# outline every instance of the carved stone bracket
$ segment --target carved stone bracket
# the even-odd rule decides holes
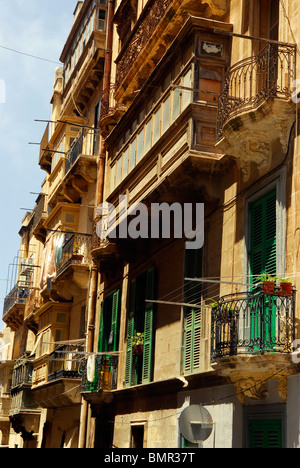
[[[244,181],[247,181],[250,177],[252,162],[256,167],[261,175],[270,169],[275,158],[283,158],[288,149],[289,136],[292,125],[296,117],[294,104],[286,100],[271,99],[266,101],[257,109],[234,117],[225,124],[222,132],[224,137],[217,143],[217,147],[226,154],[233,156],[237,159]]]
[[[253,356],[249,355],[239,356],[235,356],[218,360],[213,366],[219,375],[228,378],[231,383],[236,387],[236,396],[243,406],[246,402],[246,398],[257,400],[264,400],[268,398],[268,393],[269,381],[273,380],[277,381],[277,392],[279,397],[285,402],[287,401],[287,383],[288,377],[297,371],[295,366],[291,365],[289,354],[281,354],[275,355],[268,354],[264,355],[257,355]]]

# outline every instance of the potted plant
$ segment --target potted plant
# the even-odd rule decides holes
[[[208,304],[206,305],[212,309],[216,309],[217,308],[219,304],[218,301],[217,301],[213,299],[209,299],[211,302]]]
[[[73,257],[72,255],[73,260],[83,261],[81,260],[83,260],[83,256],[84,255],[80,254],[80,246],[79,242],[77,242],[74,244],[73,251]]]
[[[293,284],[290,279],[286,278],[281,278],[279,279],[280,283],[280,289],[277,293],[278,295],[287,296],[291,296],[292,294],[292,290]]]
[[[133,336],[132,339],[132,344],[133,354],[136,356],[138,356],[142,354],[143,353],[144,341],[144,333],[135,332],[134,338]]]
[[[264,294],[268,294],[271,295],[275,293],[275,283],[277,279],[275,276],[272,276],[266,273],[265,273],[260,277],[257,278],[262,282],[262,290]]]

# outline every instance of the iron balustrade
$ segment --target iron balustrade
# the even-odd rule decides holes
[[[15,304],[25,304],[26,300],[29,295],[29,290],[30,286],[28,282],[24,281],[25,282],[19,281],[13,288],[10,292],[6,297],[4,301],[3,314],[4,317],[12,308]]]
[[[32,381],[33,365],[32,361],[28,360],[27,361],[28,357],[26,354],[25,356],[16,362],[12,375],[11,391],[14,391],[15,389],[19,389],[19,387],[27,386],[31,387]]]
[[[81,129],[76,137],[72,143],[65,157],[65,175],[69,172],[83,153],[83,149],[85,155],[92,156],[97,156],[98,152],[100,139],[100,135],[99,131],[97,128],[93,129]]]
[[[292,351],[292,345],[295,333],[295,292],[290,296],[285,296],[274,293],[272,296],[259,291],[257,292],[247,292],[225,296],[219,299],[218,303],[212,308],[211,329],[211,357],[212,361],[220,357],[244,354],[283,353],[288,353]]]
[[[43,217],[44,214],[48,214],[47,213],[45,210],[45,196],[44,194],[40,194],[37,200],[35,207],[33,211],[34,215],[32,227],[32,232],[36,228],[40,221]]]
[[[222,129],[227,121],[240,113],[250,111],[256,108],[264,101],[270,98],[285,99],[290,99],[293,92],[293,84],[295,79],[296,67],[296,46],[285,44],[267,44],[258,54],[240,61],[230,68],[225,78],[224,88],[219,98],[218,107],[218,114],[217,129],[218,137],[222,138]]]
[[[85,131],[81,130],[73,142],[66,156],[65,161],[65,173],[66,175],[73,166],[79,157],[82,153],[83,147],[83,142],[84,132]]]
[[[91,381],[88,380],[88,358],[83,361],[82,368],[82,393],[91,392],[97,392],[101,390],[115,390],[117,387],[118,365],[118,355],[108,353],[104,355],[95,355],[95,365],[93,373],[93,380]]]
[[[58,264],[57,269],[56,276],[58,276],[66,270],[69,266],[74,265],[85,265],[89,264],[91,259],[90,255],[92,243],[92,235],[76,233],[71,235],[62,246],[61,251],[58,255]]]
[[[48,382],[64,378],[81,379],[82,346],[79,344],[76,348],[72,345],[60,345],[55,351],[50,354],[49,359],[50,360],[49,365]]]

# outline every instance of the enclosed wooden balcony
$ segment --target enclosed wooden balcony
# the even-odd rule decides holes
[[[135,3],[128,0],[122,2],[115,15],[114,21],[117,25],[122,47],[116,62],[117,66],[116,99],[118,103],[128,105],[133,100],[135,91],[140,89],[168,48],[186,21],[188,14],[211,19],[222,19],[226,13],[226,0],[152,0],[147,2],[140,16],[136,19]],[[130,26],[135,22],[134,27]]]
[[[83,3],[80,11],[75,20],[61,55],[60,59],[64,64],[64,83],[62,112],[66,115],[73,115],[73,111],[78,116],[78,111],[84,113],[91,97],[98,85],[103,75],[106,40],[106,20],[107,2],[104,0],[90,0]]]
[[[296,107],[292,100],[293,88],[295,77],[296,46],[288,44],[277,44],[269,43],[257,55],[244,59],[231,67],[226,76],[224,88],[219,100],[218,117],[218,140],[217,147],[225,153],[235,157],[244,175],[245,180],[249,178],[251,164],[254,163],[260,171],[271,169],[272,163],[277,162],[272,159],[274,154],[278,152],[281,157],[287,152],[289,136],[292,125],[296,118]]]

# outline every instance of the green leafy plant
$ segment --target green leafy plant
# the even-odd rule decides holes
[[[77,255],[78,253],[79,255],[80,250],[80,246],[79,242],[76,242],[74,245],[73,250],[73,254]]]
[[[211,301],[208,305],[207,303],[207,306],[213,309],[217,307],[218,307],[219,304],[218,301],[217,301],[213,299],[208,299]]]
[[[294,283],[290,280],[292,279],[286,278],[278,278],[280,283],[289,283],[293,284]]]
[[[262,282],[268,281],[269,282],[275,282],[277,281],[277,277],[269,274],[267,273],[263,273],[263,275],[257,277],[257,281],[258,280]]]
[[[133,347],[144,344],[144,333],[140,333],[135,331],[134,335],[133,336],[129,336],[128,335],[127,340],[130,341],[130,345]]]

